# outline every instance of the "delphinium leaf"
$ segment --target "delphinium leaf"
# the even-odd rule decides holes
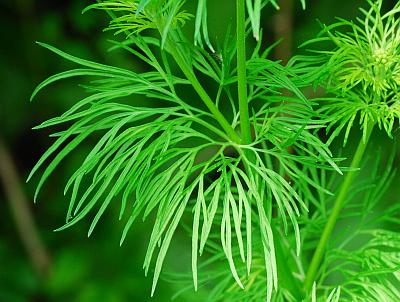
[[[369,8],[360,10],[362,16],[353,22],[338,18],[337,22],[329,26],[323,25],[323,29],[318,37],[307,42],[304,46],[309,47],[328,40],[333,45],[329,48],[314,50],[312,55],[295,57],[289,64],[297,74],[303,75],[306,81],[316,82],[336,97],[326,98],[321,109],[321,113],[326,114],[328,129],[336,129],[331,133],[330,142],[343,131],[345,131],[344,144],[346,144],[350,130],[358,123],[363,131],[364,141],[372,124],[376,125],[392,137],[394,121],[400,119],[400,113],[398,107],[399,99],[398,88],[399,84],[400,58],[399,46],[400,42],[400,29],[399,9],[400,3],[396,3],[389,11],[385,12],[383,8],[383,1],[367,1]],[[307,74],[314,76],[307,79]]]
[[[210,41],[208,32],[207,15],[207,0],[198,0],[195,22],[195,26],[194,41],[195,45],[199,44],[201,46],[203,43],[203,38],[205,43],[212,52],[214,53],[215,51]]]
[[[312,109],[314,103],[304,96],[296,69],[267,59],[268,51],[262,51],[259,27],[260,10],[270,1],[254,1],[248,21],[259,38],[258,46],[247,63],[251,129],[255,135],[251,144],[241,144],[238,131],[241,121],[235,94],[238,78],[235,64],[236,46],[228,32],[219,58],[212,55],[199,43],[195,45],[184,37],[181,26],[191,15],[183,10],[183,1],[176,0],[130,1],[100,1],[87,8],[105,10],[113,16],[109,29],[123,34],[125,41],[112,43],[111,49],[123,49],[146,64],[152,71],[142,72],[101,64],[73,56],[46,44],[40,45],[81,67],[51,77],[40,84],[32,96],[55,81],[76,76],[90,78],[83,86],[89,95],[76,103],[65,113],[42,124],[38,128],[61,126],[64,130],[55,133],[56,140],[34,168],[30,177],[48,162],[38,186],[36,196],[43,184],[65,157],[89,137],[98,139],[66,184],[65,192],[71,194],[65,225],[57,230],[64,230],[93,213],[94,217],[87,235],[92,233],[106,211],[120,199],[119,219],[127,221],[120,240],[122,245],[130,229],[139,218],[154,220],[143,267],[146,274],[154,269],[152,292],[153,296],[171,242],[178,227],[188,216],[192,217],[192,276],[196,290],[203,284],[197,270],[201,267],[199,255],[208,253],[209,246],[221,253],[230,270],[228,281],[233,278],[239,288],[246,287],[246,280],[252,284],[257,276],[263,276],[266,281],[265,292],[259,293],[270,301],[279,293],[277,259],[275,240],[279,233],[293,244],[288,249],[298,256],[302,245],[299,224],[302,215],[309,210],[304,198],[322,187],[314,175],[326,170],[342,173],[327,146],[314,132],[323,127],[323,121]],[[195,34],[202,29],[204,41],[208,44],[204,1],[197,15]],[[203,75],[213,81],[218,90],[206,91],[201,84]],[[194,102],[181,97],[181,85],[192,90]],[[149,102],[147,106],[134,106],[137,96],[148,98]],[[283,289],[284,297],[294,296],[288,290]],[[225,105],[229,108],[225,115],[221,113]],[[151,30],[157,31],[159,35],[146,34]],[[204,102],[208,110],[203,109],[200,101]],[[275,228],[281,231],[275,235]]]
[[[315,283],[311,292],[303,301],[368,301],[372,302],[383,301],[396,301],[400,295],[398,288],[400,280],[399,249],[398,219],[387,219],[398,214],[399,205],[395,203],[386,209],[380,209],[379,204],[394,175],[393,164],[395,152],[391,153],[384,167],[380,166],[382,154],[378,150],[373,158],[372,174],[367,180],[355,183],[352,189],[358,193],[352,195],[353,202],[348,204],[341,218],[344,222],[345,227],[349,218],[356,217],[351,228],[353,232],[346,231],[334,240],[327,251],[326,262],[321,266],[321,270],[325,270],[325,278],[330,280],[329,286]],[[264,297],[262,293],[267,291],[267,285],[262,273],[257,272],[260,248],[259,244],[254,245],[255,254],[252,272],[244,280],[245,292],[231,282],[221,282],[229,279],[223,267],[218,265],[218,257],[213,260],[210,274],[204,277],[204,285],[216,282],[220,284],[210,296],[209,301],[258,301]],[[324,224],[325,219],[322,211],[315,211],[308,221],[301,222],[302,237],[312,241],[313,236],[318,237],[321,230],[318,226]],[[278,291],[273,293],[272,301],[300,301],[286,292],[284,287],[279,287]],[[328,184],[329,189],[333,190],[337,183],[333,181]],[[301,272],[303,264],[299,263],[299,272]],[[294,240],[294,236],[288,236],[289,240]],[[240,249],[236,248],[234,253],[238,254]],[[293,253],[292,260],[297,259]],[[339,273],[341,278],[335,278]],[[337,173],[331,175],[336,178]],[[325,194],[328,199],[333,198]],[[358,246],[353,246],[356,241]],[[221,251],[218,255],[222,258]],[[244,267],[240,269],[244,273]],[[381,227],[386,224],[386,228]]]

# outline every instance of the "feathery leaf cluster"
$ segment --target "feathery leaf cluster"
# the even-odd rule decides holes
[[[210,288],[209,301],[340,301],[366,301],[371,294],[390,300],[398,296],[398,234],[386,224],[397,210],[395,206],[371,223],[369,213],[377,204],[393,174],[389,167],[379,176],[377,165],[369,184],[354,184],[346,206],[340,219],[356,218],[361,223],[352,236],[365,236],[365,243],[356,249],[347,249],[346,239],[338,246],[330,243],[316,283],[304,292],[302,286],[308,264],[307,253],[313,251],[324,227],[330,222],[332,194],[337,188],[337,178],[342,172],[328,147],[343,130],[345,144],[357,116],[364,131],[364,141],[368,140],[375,123],[391,136],[395,122],[400,116],[398,93],[399,45],[398,20],[399,4],[386,14],[381,13],[382,1],[370,2],[370,10],[361,10],[365,18],[357,24],[343,20],[324,28],[320,36],[310,41],[311,44],[328,40],[334,43],[334,49],[296,57],[286,66],[267,58],[271,48],[262,51],[261,11],[269,2],[277,7],[276,1],[248,0],[242,3],[238,24],[245,34],[236,42],[228,29],[220,52],[215,51],[207,27],[207,0],[199,0],[196,13],[186,12],[183,0],[104,0],[86,8],[105,10],[111,17],[109,29],[122,37],[123,41],[111,41],[113,49],[121,49],[148,66],[150,71],[139,72],[75,57],[47,44],[39,44],[79,67],[50,77],[38,85],[31,98],[48,85],[63,79],[84,76],[87,95],[62,115],[48,120],[35,128],[55,127],[63,129],[53,134],[55,141],[33,169],[29,179],[43,168],[35,196],[35,201],[43,185],[65,158],[82,144],[97,140],[67,183],[63,193],[71,195],[63,230],[94,213],[88,234],[92,233],[107,209],[119,203],[119,219],[126,221],[120,244],[127,238],[130,229],[139,218],[154,220],[144,264],[145,274],[154,269],[152,295],[155,290],[169,246],[178,228],[187,226],[192,240],[192,277],[195,289]],[[301,89],[312,84],[323,86],[332,97],[308,100]],[[181,27],[194,16],[194,40],[185,37]],[[252,34],[257,42],[251,54],[245,55],[245,40]],[[318,139],[318,131],[326,127],[332,133],[326,143]],[[138,105],[137,97],[147,99],[147,105]],[[206,90],[202,84],[206,79],[213,88]],[[343,27],[351,28],[349,33],[338,32]],[[184,96],[183,89],[192,93],[190,99]],[[375,228],[362,229],[367,222]],[[380,275],[390,276],[381,282]],[[245,3],[249,15],[245,20]],[[339,273],[340,281],[334,278]]]
[[[318,283],[315,282],[311,292],[303,299],[296,297],[288,284],[281,285],[269,300],[282,302],[309,301],[396,301],[400,296],[399,289],[400,281],[399,252],[400,246],[398,228],[399,220],[398,215],[400,206],[395,203],[382,211],[381,201],[394,178],[396,171],[392,169],[395,154],[394,149],[384,168],[380,167],[382,160],[382,151],[376,151],[373,158],[368,160],[374,163],[371,167],[371,174],[366,180],[354,183],[352,187],[352,193],[349,197],[340,219],[343,226],[327,248],[326,257],[320,268],[321,277]],[[260,262],[262,258],[255,245],[253,266],[251,274],[247,276],[244,283],[245,287],[244,291],[234,284],[221,263],[223,254],[217,246],[211,242],[209,249],[219,250],[214,252],[216,256],[202,265],[211,267],[202,276],[202,283],[206,288],[210,287],[208,301],[260,301],[265,298],[267,287],[265,280],[265,269]],[[311,215],[306,213],[299,220],[302,242],[302,252],[306,255],[308,250],[312,251],[321,233],[321,228],[326,224],[331,211],[330,206],[334,196],[319,191],[318,200],[307,200],[312,204],[317,201],[318,205]],[[297,268],[293,273],[300,282],[304,277],[304,272],[307,266],[307,258],[298,256],[288,247],[294,244],[295,235],[291,231],[282,243],[286,251],[286,261],[293,264],[291,269]],[[327,173],[322,173],[317,181],[331,191],[335,191],[339,180],[337,174]],[[187,276],[175,274],[170,279],[176,282],[185,282]],[[245,276],[245,271],[243,267],[240,272]]]
[[[242,287],[232,250],[237,245],[240,259],[246,263],[248,275],[251,267],[254,227],[259,229],[269,283],[268,296],[272,296],[272,288],[277,289],[277,271],[273,234],[271,226],[272,212],[276,208],[287,232],[289,219],[296,237],[297,254],[300,250],[300,239],[297,219],[301,211],[308,210],[299,195],[284,177],[288,174],[294,181],[304,183],[304,187],[317,186],[300,166],[308,166],[339,170],[325,144],[312,134],[314,129],[320,127],[308,102],[291,79],[292,73],[277,63],[266,59],[267,52],[259,54],[261,39],[248,62],[249,103],[254,105],[250,119],[254,133],[254,141],[249,145],[242,145],[232,140],[232,134],[221,131],[230,126],[233,132],[240,126],[239,114],[233,93],[237,80],[233,57],[236,52],[236,46],[227,35],[220,65],[204,49],[185,40],[178,26],[189,15],[181,11],[183,1],[105,1],[88,7],[107,10],[113,17],[110,29],[127,34],[124,42],[113,42],[115,48],[125,49],[151,67],[153,71],[139,73],[78,58],[45,44],[41,45],[81,67],[51,77],[38,86],[33,95],[52,82],[70,77],[87,76],[94,79],[85,87],[90,94],[61,116],[48,121],[36,128],[64,125],[66,130],[53,134],[57,139],[34,168],[31,175],[50,160],[37,187],[36,198],[43,184],[65,157],[90,136],[97,136],[99,140],[67,183],[65,193],[72,191],[65,225],[59,231],[73,225],[92,212],[96,212],[88,233],[90,235],[106,210],[118,195],[121,202],[120,220],[126,211],[130,212],[122,238],[122,243],[134,221],[141,215],[145,219],[156,210],[156,215],[144,266],[146,273],[151,266],[155,250],[160,247],[155,264],[153,288],[154,292],[169,245],[187,207],[193,207],[192,257],[193,279],[197,288],[197,258],[202,252],[212,227],[216,222],[216,211],[222,211],[219,219],[221,244],[234,279]],[[179,85],[191,85],[212,112],[205,111],[200,107],[194,107],[179,97]],[[194,70],[214,80],[219,88],[213,103],[196,78]],[[138,107],[118,100],[132,100],[133,95],[143,95],[152,100],[162,100],[163,107]],[[230,107],[233,120],[228,122],[216,114],[225,101]],[[172,55],[186,77],[182,78],[172,73],[167,53]],[[140,31],[155,28],[160,32],[160,38],[139,36]],[[156,56],[154,48],[162,49],[165,44],[167,52],[162,54],[161,61]],[[280,89],[287,89],[293,93],[293,97],[281,97]],[[224,129],[214,126],[213,119],[217,120]],[[289,145],[299,152],[289,153]],[[276,171],[275,162],[279,162],[280,171]],[[231,191],[234,185],[237,189],[236,195]]]
[[[303,44],[305,46],[320,44],[327,42],[334,44],[329,50],[312,50],[316,55],[311,55],[295,57],[289,65],[295,65],[299,75],[305,75],[305,81],[313,81],[317,78],[328,92],[334,94],[335,98],[320,100],[326,102],[321,107],[321,112],[329,117],[326,122],[329,130],[333,129],[329,143],[343,131],[345,131],[344,144],[346,144],[349,133],[354,123],[358,119],[364,134],[364,140],[373,125],[377,124],[379,128],[383,128],[391,138],[395,121],[400,118],[399,101],[400,40],[400,21],[398,17],[400,10],[400,3],[398,3],[387,12],[383,12],[383,0],[377,1],[368,1],[369,9],[359,8],[364,18],[358,18],[356,23],[339,18],[337,22],[328,26],[324,26],[318,37]]]

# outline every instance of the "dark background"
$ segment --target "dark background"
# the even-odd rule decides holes
[[[38,176],[26,185],[25,180],[31,168],[52,142],[49,130],[33,131],[32,127],[51,117],[61,114],[83,95],[83,90],[77,85],[79,79],[69,80],[54,84],[47,88],[30,104],[29,98],[36,84],[52,74],[74,66],[37,45],[35,41],[45,42],[80,57],[139,70],[143,68],[134,59],[122,52],[107,53],[109,45],[107,41],[111,34],[102,32],[109,18],[102,12],[88,12],[82,16],[81,11],[91,1],[17,0],[1,0],[0,5],[0,31],[1,43],[0,71],[0,161],[2,176],[0,187],[0,302],[37,301],[105,301],[169,301],[180,286],[160,280],[156,296],[150,300],[151,276],[145,278],[141,268],[147,244],[151,222],[136,225],[123,246],[119,248],[119,239],[124,224],[116,219],[117,206],[109,210],[91,238],[87,239],[88,220],[60,233],[51,231],[63,224],[68,200],[62,193],[65,182],[80,162],[81,156],[89,146],[84,145],[64,162],[47,183],[39,198],[38,204],[33,204],[33,196]],[[285,38],[274,54],[276,58],[285,60],[290,53],[298,53],[297,45],[308,38],[312,38],[320,29],[317,20],[330,24],[336,16],[354,19],[359,5],[365,5],[365,1],[331,0],[321,0],[307,1],[307,11],[301,11],[299,1],[281,0],[282,10],[278,13],[271,8],[264,11],[263,26],[267,45],[279,37]],[[227,25],[235,16],[233,1],[214,1],[210,8],[209,25],[213,41],[222,38]],[[166,270],[190,270],[190,242],[188,234],[182,233],[174,240],[165,265]],[[204,301],[202,294],[194,296],[190,290],[176,301]],[[393,142],[377,134],[374,143],[385,150]],[[399,188],[393,187],[389,192],[388,200],[399,193]],[[192,9],[194,1],[189,0],[188,10]],[[41,243],[35,242],[37,236]]]

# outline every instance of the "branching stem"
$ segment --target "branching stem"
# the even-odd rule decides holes
[[[174,43],[169,43],[169,49],[176,62],[186,77],[190,82],[197,93],[202,100],[229,137],[233,142],[240,144],[241,140],[239,136],[223,115],[202,86],[198,80],[192,69],[179,51],[175,46]],[[107,10],[108,13],[114,21],[115,17],[116,18],[115,14],[111,11]],[[161,27],[158,26],[160,34],[162,32]],[[244,6],[244,0],[243,1]],[[126,34],[129,35],[129,33]]]
[[[324,254],[326,246],[337,221],[339,215],[345,202],[352,184],[357,173],[367,145],[373,128],[372,124],[367,131],[366,136],[361,138],[350,167],[352,169],[347,174],[342,184],[341,185],[331,213],[325,226],[319,242],[314,254],[309,268],[306,275],[304,286],[306,293],[310,291],[314,282]]]
[[[186,77],[190,82],[197,93],[201,99],[230,138],[234,142],[240,144],[241,141],[239,136],[223,115],[207,93],[198,80],[192,69],[177,48],[171,42],[169,45],[169,49],[176,62]]]

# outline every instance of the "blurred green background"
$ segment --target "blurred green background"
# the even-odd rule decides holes
[[[108,211],[91,238],[86,237],[89,219],[68,230],[58,233],[52,231],[64,223],[68,199],[62,194],[65,183],[89,147],[84,145],[63,163],[46,185],[36,205],[32,201],[37,178],[26,185],[25,180],[31,168],[52,142],[47,131],[32,131],[32,127],[51,117],[61,114],[84,94],[76,79],[56,83],[40,94],[33,103],[29,103],[29,96],[39,82],[52,74],[74,66],[35,44],[35,40],[46,42],[77,56],[137,70],[143,68],[135,59],[122,52],[108,52],[110,33],[101,32],[108,22],[108,17],[100,12],[90,12],[82,15],[81,11],[91,1],[13,0],[1,0],[0,5],[1,56],[0,61],[1,94],[0,99],[0,161],[2,176],[0,191],[0,302],[37,301],[78,301],[83,302],[106,301],[170,301],[172,296],[180,289],[179,284],[175,285],[161,280],[155,297],[150,298],[151,276],[145,278],[141,268],[149,236],[147,223],[139,224],[131,231],[124,245],[119,248],[119,240],[124,223],[116,220],[118,205]],[[271,8],[266,10],[263,17],[264,33],[268,44],[283,35],[285,39],[275,52],[275,58],[284,59],[292,52],[298,51],[296,46],[319,31],[318,19],[327,24],[337,16],[353,18],[357,13],[357,7],[365,1],[331,0],[321,0],[307,1],[307,11],[302,11],[298,1],[281,1],[282,10],[278,13]],[[235,17],[233,1],[210,1],[210,24],[212,40],[222,39],[226,26]],[[190,237],[182,231],[175,239],[164,270],[190,270]],[[175,301],[205,301],[202,295],[193,296],[191,290]],[[374,142],[385,150],[393,142],[377,135]],[[399,188],[393,187],[389,193],[388,201],[400,193]],[[196,1],[188,0],[188,10],[192,10]]]

